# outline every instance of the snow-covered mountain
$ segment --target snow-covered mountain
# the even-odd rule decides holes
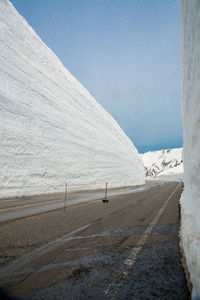
[[[172,175],[176,174],[183,173],[182,148],[175,148],[177,149],[172,149],[156,151],[150,151],[140,155],[143,161],[145,168],[145,176],[155,176],[160,175],[164,176],[167,175]]]
[[[0,0],[0,124],[1,128],[0,166],[0,197],[16,195],[46,193],[58,191],[63,191],[66,181],[73,189],[88,189],[104,187],[107,180],[110,187],[123,185],[125,179],[127,184],[133,184],[137,179],[140,183],[144,183],[144,166],[136,149],[117,123],[76,79],[72,75],[62,64],[56,56],[42,41],[8,0]]]

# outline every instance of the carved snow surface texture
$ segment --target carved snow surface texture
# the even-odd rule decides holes
[[[184,149],[183,153],[184,169],[184,180],[185,188],[180,200],[181,204],[181,244],[183,248],[190,277],[193,286],[192,293],[193,299],[200,299],[200,0],[181,0],[182,16],[182,43],[183,79],[183,131]]]
[[[62,64],[56,56],[41,40],[24,19],[7,0],[0,0],[0,121],[1,127],[0,168],[1,172],[0,177],[1,192],[0,196],[9,196],[45,193],[63,191],[65,183],[68,182],[70,189],[91,189],[104,187],[107,180],[110,187],[124,185],[124,180],[128,184],[136,184],[136,180],[143,184],[144,180],[144,166],[135,147],[116,122]]]
[[[140,155],[143,161],[145,168],[145,174],[146,176],[165,175],[170,175],[179,173],[183,173],[182,149],[182,148],[177,148],[173,149],[164,150],[156,151],[150,151]]]

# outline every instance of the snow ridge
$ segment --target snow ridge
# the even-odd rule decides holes
[[[55,186],[63,192],[63,187],[67,181],[73,189],[83,189],[104,187],[106,180],[110,186],[121,186],[125,179],[128,184],[132,184],[136,181],[144,183],[144,166],[135,147],[116,122],[90,94],[72,75],[62,64],[56,56],[42,41],[24,19],[18,13],[10,2],[6,0],[0,0],[0,116],[1,131],[0,164],[0,187],[0,197],[55,192]]]
[[[174,148],[176,149],[171,149],[155,151],[151,151],[141,154],[141,157],[143,161],[145,168],[145,176],[148,177],[160,175],[173,175],[179,173],[183,173],[182,148]]]

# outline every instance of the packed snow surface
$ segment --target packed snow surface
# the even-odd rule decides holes
[[[200,74],[200,0],[182,0],[182,21],[183,71],[183,117],[184,139],[184,149],[183,153],[185,190],[181,198],[181,209],[182,213],[181,224],[181,241],[186,259],[187,266],[190,274],[190,277],[193,287],[192,293],[193,297],[197,296],[200,300]]]
[[[122,186],[126,179],[126,185],[144,183],[144,167],[140,157],[135,147],[116,122],[62,64],[56,56],[42,41],[8,0],[0,0],[0,122],[1,126],[0,169],[0,197],[17,195],[46,193],[63,191],[66,181],[71,189],[84,189],[101,188],[105,186],[107,180],[109,187]]]
[[[141,157],[143,161],[145,168],[145,175],[148,176],[166,176],[177,175],[177,177],[183,173],[182,149],[183,148],[175,148],[177,149],[172,149],[156,151],[151,151],[141,154]]]

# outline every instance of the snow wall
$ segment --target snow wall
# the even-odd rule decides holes
[[[200,0],[181,0],[182,10],[182,23],[183,77],[183,116],[184,138],[183,163],[184,161],[184,177],[185,189],[181,199],[181,208],[182,212],[181,223],[181,242],[184,252],[191,282],[193,286],[192,294],[193,298],[200,297]]]
[[[72,190],[103,188],[108,180],[108,187],[120,186],[129,185],[144,184],[144,166],[135,147],[117,123],[75,78],[71,74],[62,64],[56,56],[41,40],[34,31],[18,13],[10,2],[6,0],[0,0],[0,132],[0,197],[5,197],[56,192],[63,191],[66,181]]]

